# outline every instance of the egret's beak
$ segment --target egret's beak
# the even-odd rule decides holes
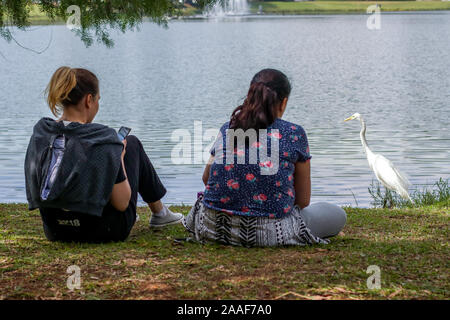
[[[346,122],[354,119],[354,116],[352,116],[348,118],[343,121]]]

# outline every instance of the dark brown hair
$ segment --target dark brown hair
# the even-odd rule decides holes
[[[97,95],[99,91],[99,82],[97,77],[91,72],[89,70],[77,68],[73,69],[69,67],[60,67],[53,75],[46,89],[47,101],[52,112],[55,116],[59,116],[65,107],[77,105],[87,94]]]
[[[275,121],[276,117],[276,109],[284,99],[289,97],[291,90],[291,85],[286,75],[279,71],[274,69],[264,69],[257,73],[252,79],[248,93],[244,103],[233,111],[230,122],[230,129],[241,129],[245,130],[252,128],[256,130],[261,129],[265,129]]]

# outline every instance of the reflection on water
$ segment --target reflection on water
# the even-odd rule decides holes
[[[246,19],[208,22],[200,20],[170,23],[168,30],[145,23],[140,32],[115,35],[116,45],[113,49],[96,46],[86,49],[81,42],[63,26],[39,27],[27,33],[16,32],[16,38],[28,47],[39,49],[46,46],[52,29],[54,41],[45,53],[37,55],[0,40],[0,51],[7,59],[0,58],[1,103],[0,132],[0,202],[25,202],[23,164],[26,147],[34,124],[41,116],[52,116],[45,104],[43,91],[53,72],[61,65],[80,66],[91,69],[99,76],[101,83],[101,109],[95,121],[117,128],[123,125],[133,128],[132,133],[139,137],[169,191],[165,199],[169,203],[193,204],[198,190],[202,189],[202,165],[173,165],[169,156],[175,143],[170,140],[174,129],[188,129],[193,133],[194,120],[202,121],[204,129],[220,127],[245,95],[252,76],[262,68],[273,67],[283,70],[292,80],[293,90],[284,119],[302,124],[309,136],[312,156],[313,201],[330,201],[340,204],[355,205],[354,194],[360,206],[371,205],[367,188],[374,177],[367,164],[359,139],[359,122],[343,123],[345,118],[358,111],[364,116],[368,125],[367,139],[372,150],[387,157],[417,185],[433,183],[440,177],[449,178],[450,54],[450,15],[446,13],[392,14],[382,16],[382,30],[372,31],[366,29],[366,15],[306,16],[286,19],[280,18]]]

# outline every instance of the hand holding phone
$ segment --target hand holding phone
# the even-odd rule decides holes
[[[125,140],[126,137],[130,134],[131,130],[131,128],[123,127],[121,127],[118,133],[118,136],[121,141]]]

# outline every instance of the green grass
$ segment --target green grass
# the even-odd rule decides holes
[[[252,13],[256,13],[261,4],[263,13],[268,14],[312,14],[335,13],[366,13],[367,7],[378,2],[372,1],[320,1],[298,2],[251,2],[251,9]],[[381,5],[381,11],[388,11],[392,12],[399,11],[417,11],[440,10],[450,10],[450,2],[436,1],[380,1],[377,3]]]
[[[26,205],[0,205],[0,299],[257,299],[322,299],[448,299],[450,290],[449,271],[449,209],[438,206],[399,210],[346,208],[349,221],[342,233],[327,246],[272,248],[252,248],[229,247],[218,244],[174,243],[173,238],[186,236],[182,226],[172,226],[162,230],[150,230],[147,225],[149,214],[147,208],[138,208],[142,219],[134,228],[129,239],[125,243],[95,244],[77,244],[51,243],[45,240],[38,211],[28,212]],[[66,286],[67,276],[66,271],[69,265],[78,265],[81,269],[81,290],[69,291]],[[381,269],[381,290],[368,290],[366,284],[367,277],[366,270],[369,265],[378,265]],[[171,207],[175,211],[188,213],[189,207]]]
[[[375,207],[386,208],[390,208],[394,207],[401,208],[410,207],[408,208],[416,207],[420,207],[432,205],[450,207],[450,189],[449,180],[447,179],[440,178],[440,180],[433,184],[431,188],[427,187],[420,189],[417,188],[410,193],[411,201],[403,199],[396,193],[387,189],[383,189],[378,181],[375,184],[372,180],[372,183],[368,190],[373,200],[372,203]]]

